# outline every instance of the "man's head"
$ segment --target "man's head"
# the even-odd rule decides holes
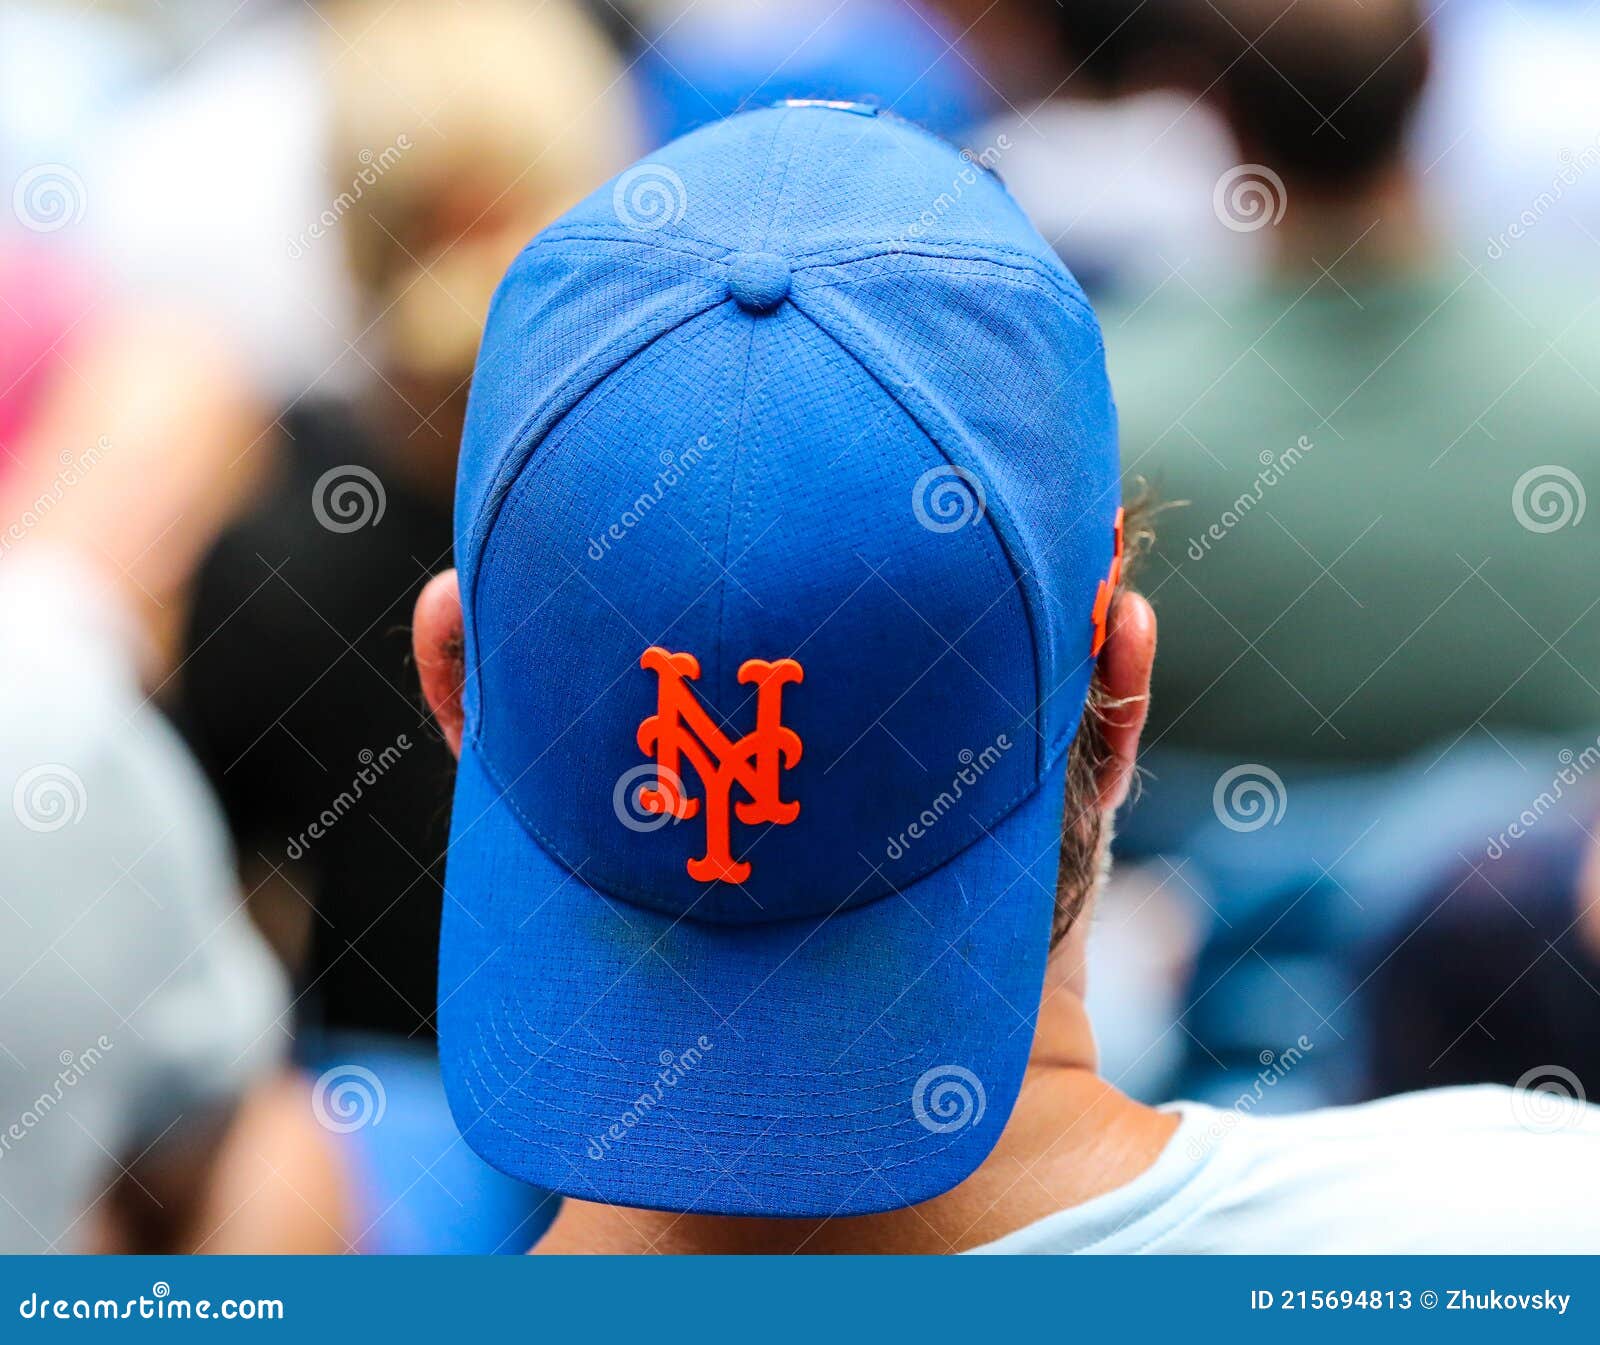
[[[1191,7],[1217,72],[1215,89],[1244,155],[1279,174],[1291,189],[1333,195],[1364,187],[1399,161],[1404,135],[1423,88],[1428,68],[1428,46],[1423,16],[1414,0],[1226,0]]]
[[[1115,95],[1176,83],[1185,86],[1200,74],[1193,52],[1202,28],[1197,12],[1205,0],[1074,0],[1069,4],[1048,4],[1039,7],[1052,13],[1067,81],[1061,87],[1068,95],[1097,93]],[[1205,85],[1196,83],[1195,93]]]
[[[377,338],[385,378],[431,420],[440,396],[460,390],[468,378],[492,287],[527,238],[628,162],[640,141],[619,58],[579,6],[567,0],[530,5],[517,0],[476,0],[472,5],[441,5],[429,0],[335,0],[319,9],[317,33],[326,44],[331,205],[368,321]]]
[[[897,1208],[949,1190],[991,1150],[1019,1089],[1051,942],[1084,902],[1101,849],[1098,821],[1125,793],[1143,711],[1155,625],[1142,599],[1118,595],[1127,522],[1119,505],[1115,427],[1098,328],[1077,286],[990,176],[941,141],[866,109],[800,104],[735,118],[670,145],[548,229],[515,263],[495,298],[473,388],[457,498],[457,577],[439,579],[418,604],[417,655],[428,697],[460,757],[441,952],[440,1027],[448,1094],[472,1147],[513,1175],[593,1201],[726,1213],[833,1214]],[[1056,905],[1068,777],[1073,783],[1065,920]],[[952,1118],[951,1081],[972,1105]]]

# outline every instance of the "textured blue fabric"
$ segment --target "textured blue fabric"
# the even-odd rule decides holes
[[[939,139],[890,118],[809,105],[745,114],[675,141],[541,234],[513,265],[495,297],[472,390],[458,485],[456,543],[467,626],[467,718],[447,877],[438,1018],[447,1092],[467,1141],[497,1168],[563,1194],[642,1206],[740,1213],[841,1214],[905,1206],[949,1189],[987,1156],[1014,1102],[1031,1038],[1050,926],[1066,751],[1088,691],[1094,597],[1111,559],[1118,494],[1115,422],[1097,326],[1079,289],[995,181]],[[732,856],[751,865],[744,881],[700,882],[688,867],[707,848],[707,808],[681,822],[642,813],[633,788],[653,778],[637,732],[657,708],[658,680],[639,660],[651,645],[698,659],[694,694],[730,741],[756,728],[757,694],[738,677],[745,660],[797,659],[805,680],[783,689],[782,718],[803,749],[778,778],[795,820],[731,824]],[[705,782],[685,764],[685,791],[705,805]]]

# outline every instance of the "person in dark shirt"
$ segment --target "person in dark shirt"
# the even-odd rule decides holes
[[[1483,853],[1467,856],[1426,891],[1387,947],[1378,948],[1372,960],[1372,1096],[1456,1084],[1505,1083],[1567,1096],[1600,1097],[1600,872],[1600,847],[1593,842],[1595,797],[1548,812],[1525,834],[1490,837]]]
[[[431,1037],[446,814],[454,776],[451,759],[425,724],[407,653],[411,607],[426,577],[450,563],[450,502],[468,378],[494,284],[529,237],[631,158],[638,132],[619,58],[577,5],[557,2],[532,11],[509,0],[457,8],[413,0],[343,0],[318,12],[329,38],[327,144],[330,193],[337,205],[296,246],[342,249],[360,301],[365,329],[337,372],[354,389],[344,402],[299,397],[250,453],[278,457],[277,482],[220,541],[200,572],[181,677],[183,724],[225,804],[256,907],[301,976],[301,1026]],[[338,59],[359,34],[362,61]],[[583,125],[571,123],[571,107],[588,108]]]
[[[452,762],[426,724],[408,679],[408,612],[423,581],[451,552],[448,500],[415,487],[381,464],[349,408],[321,403],[296,409],[284,418],[284,472],[272,492],[221,539],[203,567],[196,588],[184,680],[183,723],[232,820],[249,886],[276,890],[293,912],[297,894],[313,908],[303,987],[315,1020],[406,1035],[431,1032],[434,947],[439,917],[445,816],[453,779]]]

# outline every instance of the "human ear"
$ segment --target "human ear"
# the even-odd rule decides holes
[[[1124,589],[1112,606],[1106,640],[1098,657],[1097,681],[1110,704],[1103,712],[1101,731],[1106,750],[1097,778],[1100,805],[1105,811],[1115,810],[1125,800],[1131,786],[1140,738],[1148,710],[1150,681],[1156,645],[1156,617],[1148,601],[1140,594]]]
[[[413,625],[413,651],[423,694],[451,751],[459,757],[464,720],[462,693],[464,681],[464,627],[457,572],[453,568],[432,578],[420,593],[415,606]]]

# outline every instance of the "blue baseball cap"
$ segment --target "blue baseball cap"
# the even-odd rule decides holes
[[[1097,323],[1080,289],[984,165],[913,125],[851,105],[791,103],[702,128],[636,165],[538,236],[511,266],[493,301],[474,378],[459,470],[455,541],[465,619],[465,725],[448,857],[438,1016],[447,1097],[469,1145],[500,1171],[578,1199],[679,1211],[825,1217],[901,1208],[948,1191],[987,1157],[1014,1104],[1030,1048],[1052,924],[1067,749],[1081,718],[1114,576],[1119,496],[1115,419]]]

